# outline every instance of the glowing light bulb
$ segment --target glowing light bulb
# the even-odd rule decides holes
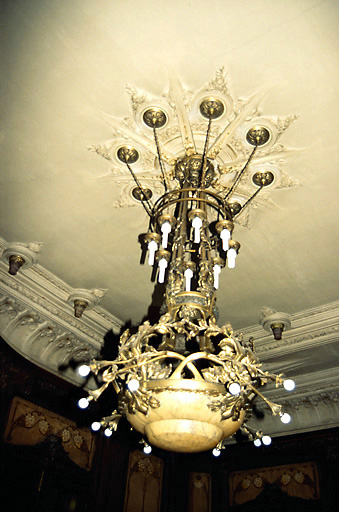
[[[228,268],[235,268],[235,262],[237,254],[236,250],[234,248],[230,248],[227,252],[227,256]]]
[[[268,435],[264,435],[262,438],[262,443],[267,446],[271,444],[272,440],[270,436]]]
[[[163,259],[160,259],[158,265],[159,265],[159,269],[158,282],[163,284],[165,276],[165,271],[167,267],[168,263],[165,258],[161,258]]]
[[[100,430],[101,426],[101,423],[97,421],[95,421],[91,424],[91,428],[93,431],[97,431]]]
[[[220,233],[220,237],[222,240],[223,251],[228,251],[229,247],[229,242],[231,235],[230,231],[228,229],[224,228]]]
[[[113,436],[112,435],[112,430],[110,428],[106,428],[104,431],[104,435],[107,437]]]
[[[185,279],[185,286],[186,292],[189,292],[191,288],[191,280],[193,276],[193,272],[192,269],[188,268],[187,268],[184,273]]]
[[[148,244],[149,256],[148,262],[150,266],[153,266],[154,262],[154,258],[156,250],[158,249],[158,245],[156,241],[155,240],[151,240]]]
[[[263,444],[262,443],[260,439],[255,439],[254,442],[254,446],[259,447]]]
[[[229,385],[229,392],[234,396],[238,395],[239,394],[241,390],[241,386],[238,383],[234,382]]]
[[[288,391],[293,391],[295,388],[295,382],[291,379],[285,379],[283,383],[284,388]]]
[[[127,386],[129,390],[129,391],[134,392],[138,390],[140,385],[139,380],[133,378],[128,382]]]
[[[78,371],[78,374],[83,377],[87,377],[89,375],[90,371],[90,367],[88,365],[84,364],[80,366],[77,371]]]
[[[84,398],[79,399],[78,403],[78,407],[82,409],[86,409],[88,407],[89,403],[89,402],[88,398],[82,397]]]
[[[282,415],[281,413],[280,419],[282,423],[286,424],[290,423],[291,419],[291,416],[287,413],[283,413]]]
[[[152,447],[150,445],[146,444],[145,445],[143,449],[143,452],[146,454],[150,454],[152,451]]]
[[[193,218],[192,222],[192,226],[194,229],[194,243],[200,243],[200,230],[202,226],[202,219],[199,217],[197,216]]]
[[[218,457],[219,457],[221,453],[220,449],[216,448],[215,447],[212,451],[213,456]]]
[[[168,236],[171,231],[171,226],[170,222],[167,221],[162,224],[161,228],[162,234],[163,232],[162,239],[162,245],[165,250],[167,248],[168,240]]]
[[[213,268],[214,276],[214,288],[217,289],[218,289],[219,285],[219,276],[221,272],[221,266],[217,264],[215,264]]]

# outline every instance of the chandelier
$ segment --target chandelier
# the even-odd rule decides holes
[[[244,340],[241,334],[234,332],[230,324],[219,327],[216,297],[221,271],[224,267],[233,268],[240,248],[239,242],[234,239],[235,225],[263,189],[272,185],[277,178],[264,154],[272,156],[275,141],[273,124],[255,119],[257,98],[231,105],[230,95],[226,88],[224,71],[220,69],[215,79],[195,102],[195,120],[190,109],[195,101],[189,102],[180,83],[172,78],[167,110],[162,101],[147,102],[144,96],[132,91],[135,118],[139,124],[133,131],[127,122],[110,146],[112,160],[127,170],[132,181],[131,197],[140,203],[148,216],[148,231],[142,237],[149,264],[157,274],[158,282],[167,285],[159,322],[152,325],[146,320],[135,332],[125,331],[120,338],[118,355],[114,361],[93,360],[79,368],[83,377],[92,372],[100,379],[100,387],[78,402],[80,407],[87,407],[91,400],[97,400],[110,384],[118,395],[118,408],[109,416],[94,424],[93,429],[105,427],[107,435],[116,430],[120,417],[125,416],[133,428],[141,433],[147,450],[153,445],[165,450],[184,452],[197,452],[213,449],[216,455],[223,446],[223,440],[233,435],[241,428],[257,443],[266,439],[262,432],[253,430],[245,423],[256,397],[264,400],[274,415],[286,424],[291,418],[280,405],[270,402],[262,393],[262,387],[271,382],[290,390],[294,388],[293,380],[263,370],[256,355],[252,338]],[[151,153],[154,177],[143,180],[139,166],[142,155]],[[247,149],[237,154],[236,132],[241,124]],[[249,194],[243,183],[250,176],[253,193]],[[157,182],[155,194],[147,184]],[[249,172],[253,163],[255,172]],[[104,152],[101,147],[94,150]]]

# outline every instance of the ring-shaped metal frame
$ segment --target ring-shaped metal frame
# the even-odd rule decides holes
[[[202,202],[206,204],[212,208],[220,214],[227,220],[233,220],[233,217],[231,211],[226,202],[225,202],[216,194],[212,192],[208,192],[204,189],[188,188],[183,189],[178,189],[170,191],[159,198],[155,204],[153,210],[153,216],[155,224],[156,224],[157,219],[163,210],[171,206],[182,202],[186,202],[193,201]],[[215,200],[217,204],[214,203],[209,199],[205,197],[200,198],[188,197],[180,197],[180,195],[185,192],[201,192],[206,195],[211,197]],[[179,195],[176,199],[171,199],[167,202],[166,200],[172,195]],[[163,205],[162,203],[166,201]]]

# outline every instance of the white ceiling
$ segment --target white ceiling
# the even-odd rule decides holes
[[[39,263],[73,288],[102,288],[108,290],[100,305],[123,321],[139,322],[147,312],[153,289],[149,269],[139,264],[140,248],[137,237],[147,229],[147,218],[140,207],[113,209],[120,192],[114,180],[106,177],[112,167],[109,162],[86,148],[112,138],[111,128],[103,119],[103,112],[122,119],[131,115],[130,99],[124,86],[128,83],[159,97],[168,90],[168,70],[173,69],[185,87],[194,91],[213,78],[217,69],[225,65],[230,89],[235,98],[247,98],[264,86],[269,89],[261,104],[263,114],[284,116],[295,113],[299,116],[282,137],[283,145],[299,150],[289,155],[283,167],[302,186],[274,191],[272,198],[276,207],[253,210],[250,230],[237,226],[236,235],[242,246],[235,271],[222,273],[218,301],[222,322],[228,320],[237,328],[257,324],[263,305],[292,314],[337,300],[337,265],[339,249],[337,198],[338,194],[339,130],[338,86],[339,6],[338,1],[286,0],[214,0],[206,1],[118,0],[61,0],[57,2],[6,0],[1,3],[2,35],[1,81],[2,105],[2,156],[0,202],[0,235],[9,242],[43,242]]]

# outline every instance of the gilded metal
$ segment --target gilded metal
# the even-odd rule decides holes
[[[167,214],[163,214],[159,216],[157,220],[160,227],[166,222],[169,222],[172,228],[174,227],[176,223],[176,219],[173,215]]]
[[[242,207],[240,203],[239,202],[234,200],[231,200],[227,202],[227,204],[231,212],[232,216],[232,218],[237,215],[240,211]]]
[[[211,97],[209,98],[204,99],[200,105],[200,112],[202,116],[208,119],[216,119],[222,116],[225,110],[225,108],[224,104],[220,99]]]
[[[180,157],[166,158],[166,141],[161,148],[157,131],[167,123],[167,114],[159,107],[149,107],[143,113],[143,122],[152,129],[164,193],[154,204],[147,204],[146,210],[150,215],[149,232],[143,237],[146,243],[154,241],[157,245],[155,260],[160,265],[162,278],[164,269],[160,260],[166,259],[166,291],[159,321],[152,325],[147,321],[138,327],[137,332],[125,331],[120,338],[117,357],[112,361],[91,361],[90,368],[95,375],[100,374],[101,388],[89,392],[89,400],[96,400],[108,386],[112,385],[118,396],[118,409],[102,421],[114,431],[122,415],[151,443],[163,449],[181,452],[197,452],[221,446],[222,440],[234,434],[243,424],[253,401],[258,396],[264,400],[274,415],[280,414],[281,406],[267,400],[258,389],[271,381],[277,386],[283,384],[283,375],[276,375],[263,371],[255,353],[252,339],[244,341],[241,334],[235,333],[229,323],[218,327],[215,288],[216,266],[225,267],[225,255],[220,246],[218,234],[224,229],[234,232],[233,219],[263,187],[273,183],[274,175],[268,171],[256,172],[251,180],[260,188],[243,206],[233,198],[236,186],[241,185],[250,164],[258,155],[258,148],[270,140],[271,132],[259,124],[248,131],[245,139],[255,147],[240,170],[241,159],[234,154],[237,164],[232,170],[232,157],[228,167],[237,174],[227,192],[219,179],[221,173],[213,161],[233,135],[239,123],[251,115],[257,100],[252,99],[217,137],[211,123],[225,113],[225,103],[211,94],[199,104],[200,114],[209,121],[202,154],[196,153],[192,128],[187,126],[188,120],[182,101],[177,109],[177,118],[184,147]],[[151,190],[141,185],[129,165],[140,157],[134,146],[120,146],[117,154],[119,159],[127,165],[138,187],[133,189],[133,196],[144,204],[152,195]],[[168,251],[162,248],[162,228],[165,221],[171,224],[171,242]],[[199,232],[193,237],[192,220],[200,217]],[[238,384],[240,390],[237,395],[231,395],[230,384]],[[239,251],[240,243],[229,239],[229,247]],[[244,427],[251,437],[260,435]],[[206,129],[206,122],[201,122],[202,130]],[[210,145],[210,135],[216,138]],[[180,184],[175,189],[174,179]],[[166,169],[165,162],[172,166]]]
[[[20,268],[25,264],[25,260],[22,256],[18,255],[10,255],[8,259],[9,265],[9,271],[8,269],[9,274],[14,275],[16,275]]]
[[[76,318],[80,318],[83,314],[85,310],[88,306],[88,302],[84,300],[78,299],[77,298],[74,302],[74,315]]]
[[[261,366],[250,344],[243,341],[241,336],[235,334],[229,324],[219,327],[211,318],[207,321],[201,318],[196,321],[190,317],[183,315],[180,322],[167,313],[154,326],[145,321],[135,334],[130,334],[127,329],[120,338],[118,359],[111,361],[92,361],[90,365],[92,372],[97,375],[101,371],[103,385],[99,390],[90,391],[88,400],[96,400],[111,382],[119,394],[119,407],[105,422],[112,421],[114,429],[121,415],[125,415],[133,427],[147,437],[150,442],[162,448],[185,452],[202,451],[216,446],[223,438],[233,434],[241,427],[252,400],[257,395],[263,398],[275,415],[280,407],[269,401],[257,390],[258,386],[272,380],[278,385],[282,383],[282,376],[275,376],[261,370]],[[195,338],[207,339],[218,339],[218,354],[204,350],[197,352],[181,354],[172,350],[154,350],[148,343],[156,334],[171,339],[176,333],[184,334],[188,341]],[[235,397],[228,392],[228,387],[231,382],[238,382],[242,391]],[[125,386],[132,377],[140,382],[137,390],[131,391]],[[192,376],[188,379],[187,372]]]
[[[117,156],[120,161],[124,163],[132,164],[138,161],[139,157],[139,154],[138,150],[131,146],[121,146],[117,151]]]
[[[190,268],[193,272],[195,271],[197,266],[195,262],[191,261],[185,261],[183,265],[185,269]]]
[[[151,107],[146,110],[143,115],[143,120],[146,125],[151,128],[155,128],[158,129],[162,127],[166,124],[167,120],[167,117],[165,112],[161,109],[157,107]]]
[[[229,248],[233,248],[238,252],[240,248],[241,247],[239,242],[233,240],[229,240]]]
[[[187,155],[177,160],[174,173],[181,186],[196,188],[200,186],[207,189],[211,184],[215,176],[215,172],[213,164],[209,159],[206,159],[205,167],[205,173],[203,183],[201,183],[203,162],[203,156],[199,154],[192,155]]]
[[[280,341],[282,338],[282,334],[284,330],[284,324],[279,322],[277,322],[271,324],[271,329],[273,333],[274,337],[275,340]]]
[[[247,132],[246,139],[248,143],[254,146],[261,146],[265,144],[269,141],[270,137],[270,133],[267,128],[266,128],[262,126],[257,126],[253,127]]]
[[[230,232],[232,232],[234,228],[234,225],[232,221],[226,220],[222,220],[217,222],[215,227],[218,233],[220,234],[223,229],[227,229]]]
[[[225,267],[225,260],[222,258],[218,256],[218,257],[213,258],[212,261],[214,267],[214,265],[218,265],[222,268]]]
[[[156,260],[159,261],[160,259],[164,259],[168,262],[169,262],[171,257],[171,253],[168,251],[163,249],[156,252]]]
[[[190,211],[188,214],[188,219],[191,223],[195,217],[199,217],[202,220],[206,220],[207,218],[207,216],[206,211],[201,209],[196,208],[191,210]]]
[[[149,241],[154,241],[158,244],[160,244],[161,240],[161,235],[157,233],[151,232],[153,233],[147,233],[144,235],[144,239],[146,243],[151,242]]]
[[[189,187],[182,190],[175,190],[163,195],[156,203],[154,209],[156,218],[165,210],[177,204],[190,202],[194,200],[209,207],[213,210],[218,213],[219,216],[231,219],[232,215],[230,207],[222,198],[209,190],[199,191],[195,188]],[[184,190],[185,194],[182,194]]]
[[[254,184],[260,187],[264,187],[269,185],[273,183],[274,179],[274,174],[270,171],[258,171],[253,175],[252,180]]]
[[[151,190],[147,187],[142,186],[140,187],[134,187],[132,190],[132,195],[136,200],[141,201],[148,200],[152,198],[153,194]]]

